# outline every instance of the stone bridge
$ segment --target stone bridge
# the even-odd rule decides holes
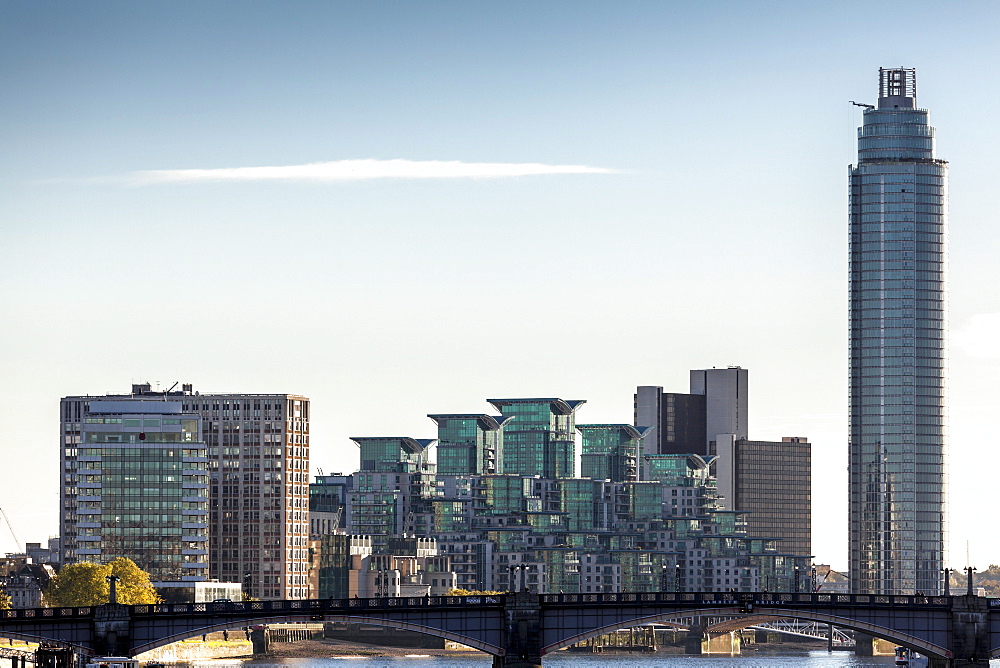
[[[132,656],[169,643],[218,630],[280,622],[327,621],[381,625],[419,632],[459,642],[495,656],[494,666],[536,667],[547,653],[616,629],[656,623],[674,624],[683,619],[745,615],[747,627],[764,615],[771,618],[792,618],[832,624],[910,647],[929,657],[931,668],[982,663],[1000,656],[1000,600],[968,596],[906,596],[740,593],[669,593],[516,594],[475,596],[269,601],[147,605],[108,604],[92,607],[0,611],[0,637],[42,642],[58,642],[84,654],[112,654]]]

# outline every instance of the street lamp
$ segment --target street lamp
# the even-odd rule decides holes
[[[680,563],[676,563],[675,568],[674,587],[676,592],[681,592],[681,582],[682,568]]]
[[[518,590],[515,584],[515,573],[520,570],[521,574],[522,589],[526,589],[524,572],[528,569],[527,564],[517,564],[509,566],[510,574],[510,590],[516,592]]]
[[[117,597],[116,584],[120,581],[120,577],[113,575],[109,575],[104,578],[109,582],[109,603],[113,605],[117,603]],[[971,573],[970,576],[971,579]]]
[[[794,568],[794,592],[799,594],[800,588],[800,579],[801,579],[800,575],[801,571],[800,570],[800,566],[796,565]]]
[[[243,584],[244,598],[247,599],[252,598],[251,583],[252,585],[252,575],[250,572],[246,572],[243,577]]]

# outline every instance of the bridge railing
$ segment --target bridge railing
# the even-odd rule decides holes
[[[474,606],[503,607],[506,598],[501,595],[481,595],[475,596],[388,597],[339,599],[260,601],[240,601],[176,604],[130,605],[133,614],[137,616],[163,614],[228,614],[237,615],[246,613],[300,614],[348,613],[352,611],[367,610],[407,609],[427,607],[451,607]]]
[[[69,608],[60,608],[12,609],[0,610],[0,620],[7,619],[41,619],[57,617],[88,617],[93,615],[94,607],[71,607]]]
[[[812,593],[719,592],[643,592],[639,593],[546,594],[540,597],[542,605],[620,604],[628,605],[643,604],[670,604],[688,607],[699,607],[707,605],[737,606],[749,603],[766,606],[779,606],[792,604],[797,607],[808,606],[904,606],[951,607],[950,597],[933,597],[910,595],[873,595],[851,594]]]

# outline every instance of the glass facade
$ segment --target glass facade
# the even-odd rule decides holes
[[[85,406],[79,424],[79,444],[64,454],[67,487],[64,493],[63,532],[74,562],[106,563],[118,557],[128,557],[151,576],[157,586],[208,579],[208,483],[206,446],[201,439],[201,423],[198,415],[182,413],[178,402],[92,401]]]
[[[850,573],[854,592],[895,594],[939,592],[945,550],[945,333],[946,321],[945,276],[947,209],[947,163],[935,157],[935,134],[926,110],[917,108],[914,69],[880,69],[880,95],[877,108],[867,108],[858,135],[858,163],[850,168]]]
[[[539,399],[493,399],[487,400],[506,418],[513,418],[512,422],[505,427],[502,460],[502,469],[504,473],[520,475],[539,475],[545,478],[570,478],[575,476],[575,412],[585,402],[581,400],[565,400],[553,398]]]
[[[595,424],[576,426],[582,435],[581,477],[622,482],[638,480],[638,464],[639,456],[643,451],[643,438],[650,431],[650,427],[636,427],[626,424]]]
[[[504,427],[511,419],[482,414],[454,415],[428,415],[438,425],[437,454],[437,472],[441,475],[487,475],[502,473]]]

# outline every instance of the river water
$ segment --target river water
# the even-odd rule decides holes
[[[782,653],[749,652],[738,656],[696,656],[674,655],[645,656],[625,655],[592,655],[560,653],[545,657],[543,664],[555,668],[653,668],[659,666],[674,668],[859,668],[895,666],[893,657],[859,658],[848,652],[828,652],[820,650]],[[284,668],[296,667],[343,668],[489,668],[493,665],[490,659],[480,654],[473,654],[467,657],[448,656],[444,657],[419,656],[416,649],[414,656],[400,657],[377,657],[289,658],[270,660],[264,658],[243,661],[235,660],[198,661],[189,664],[195,668]],[[911,668],[922,668],[927,664],[922,658],[911,661]],[[1000,668],[1000,661],[991,661],[990,668]]]

